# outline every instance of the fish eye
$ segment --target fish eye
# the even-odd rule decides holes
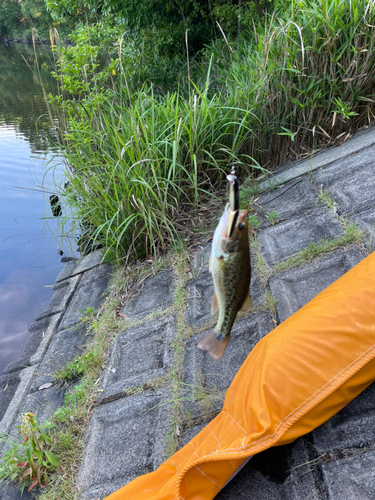
[[[238,226],[239,230],[242,230],[245,226],[245,224],[241,222]]]

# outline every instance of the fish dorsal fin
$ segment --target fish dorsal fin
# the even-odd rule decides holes
[[[240,310],[244,312],[247,312],[251,310],[252,304],[251,299],[249,294],[247,294],[247,295],[242,306]]]
[[[211,310],[211,315],[215,314],[218,311],[219,307],[218,301],[217,297],[216,292],[214,292],[212,301]]]

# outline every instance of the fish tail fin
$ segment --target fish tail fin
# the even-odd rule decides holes
[[[220,360],[222,357],[226,348],[229,339],[229,335],[225,336],[222,340],[218,339],[215,330],[205,337],[198,343],[197,348],[202,350],[206,350],[212,359],[216,360]]]

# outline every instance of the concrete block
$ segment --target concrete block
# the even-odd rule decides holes
[[[202,338],[207,335],[209,331],[203,332],[189,339],[186,343],[184,351],[183,376],[184,388],[183,395],[185,399],[183,403],[187,421],[195,422],[214,415],[221,409],[226,391],[240,367],[257,342],[273,329],[274,325],[271,316],[268,312],[250,314],[243,318],[236,320],[232,329],[229,342],[223,357],[219,362],[211,359],[207,352],[197,349],[197,345]]]
[[[103,294],[107,287],[110,278],[111,266],[105,264],[85,272],[64,315],[59,327],[59,331],[70,328],[79,323],[82,315],[89,307],[95,309],[99,307],[103,299]]]
[[[272,448],[252,457],[214,499],[219,500],[270,500],[283,499],[288,500],[320,500],[322,496],[314,483],[314,478],[309,466],[307,453],[303,440],[300,439],[291,444]]]
[[[208,271],[210,254],[211,254],[212,243],[199,245],[190,258],[193,276],[196,278],[201,273]]]
[[[54,386],[47,389],[41,390],[27,395],[22,401],[20,405],[16,416],[10,431],[9,433],[13,436],[19,436],[19,430],[16,426],[20,425],[22,413],[29,412],[36,413],[38,424],[42,424],[51,417],[52,413],[58,408],[64,404],[64,399],[67,392],[68,388],[61,389]]]
[[[9,374],[1,375],[0,378],[0,395],[1,393],[0,402],[0,423],[16,391],[21,379],[21,374],[19,370],[18,372],[14,372]]]
[[[118,335],[111,346],[108,366],[104,374],[101,386],[104,390],[99,399],[102,402],[107,402],[124,396],[126,389],[143,385],[149,382],[166,375],[173,362],[174,352],[171,344],[176,335],[175,319],[171,317],[155,320],[130,329]]]
[[[101,500],[139,475],[153,471],[165,460],[164,444],[165,436],[169,429],[168,411],[165,406],[158,407],[159,403],[168,396],[161,391],[150,391],[106,404],[94,409],[91,418],[86,436],[86,446],[84,458],[78,476],[78,483],[82,490],[81,498],[89,500],[96,498]]]
[[[56,279],[56,283],[76,275],[83,273],[100,265],[102,260],[102,250],[98,250],[93,252],[81,259],[72,261],[66,264]]]
[[[264,303],[264,299],[265,289],[261,279],[255,272],[253,265],[250,287],[249,291],[252,303],[252,308],[259,307]],[[254,262],[253,258],[251,262]]]
[[[55,372],[62,369],[68,362],[73,360],[77,356],[82,355],[82,351],[80,349],[86,342],[89,338],[86,334],[87,329],[85,324],[82,324],[75,327],[57,332],[52,341],[45,355],[43,360],[39,366],[34,379],[30,390],[33,392],[38,391],[39,387],[44,384],[53,382]]]
[[[335,415],[312,433],[314,443],[319,453],[322,453],[331,451],[335,452],[350,448],[362,448],[366,446],[372,446],[375,442],[375,407],[374,403],[375,399],[375,384],[373,384]]]
[[[270,278],[269,283],[270,289],[276,302],[276,307],[279,319],[281,322],[298,310],[326,288],[347,272],[365,257],[358,249],[354,247],[346,249],[340,250],[333,253],[328,254],[303,268],[293,268]]]
[[[173,304],[173,296],[175,288],[172,271],[164,271],[156,275],[145,280],[143,287],[139,295],[125,304],[122,313],[128,318],[132,320],[140,319],[153,312],[160,311]]]
[[[212,276],[208,271],[200,273],[199,277],[188,281],[189,299],[187,306],[185,321],[190,326],[195,327],[199,327],[210,322],[215,320],[216,316],[211,316],[211,309],[212,299],[214,292],[214,285]]]
[[[327,495],[327,500],[373,500],[375,497],[375,476],[374,472],[375,454],[375,450],[367,451],[363,451],[347,459],[336,460],[322,465],[323,476],[326,487]]]
[[[211,307],[214,290],[214,285],[212,276],[207,270],[199,275],[199,277],[188,282],[189,298],[187,306],[185,320],[188,325],[192,327],[198,328],[217,320],[217,314],[214,316],[211,315]],[[259,277],[253,270],[252,274],[249,292],[252,300],[253,308],[261,305],[264,299],[264,287]]]
[[[31,383],[37,367],[33,366],[17,372],[18,379],[19,381],[16,389],[12,396],[12,400],[8,401],[6,405],[2,406],[2,418],[0,422],[0,432],[10,433],[9,432],[12,426],[20,408],[28,394]]]
[[[78,285],[81,278],[81,274],[77,276],[72,278],[55,284],[53,288],[55,291],[49,304],[46,310],[35,317],[34,321],[37,321],[58,313],[64,311],[68,305]]]
[[[275,211],[280,219],[288,219],[294,216],[314,207],[320,203],[316,191],[311,182],[305,177],[288,182],[282,186],[269,191],[260,197],[256,204],[262,207],[255,212],[262,217],[263,221],[262,227],[270,225],[266,215],[267,212]]]
[[[57,330],[59,324],[62,318],[63,313],[59,313],[52,316],[46,317],[38,321],[32,323],[29,327],[29,329],[31,336],[27,342],[23,352],[17,360],[9,364],[4,371],[6,373],[10,373],[34,364],[40,363],[47,349],[49,344]]]
[[[324,239],[332,239],[343,233],[343,229],[335,217],[324,208],[316,208],[293,218],[279,223],[264,230],[259,230],[258,235],[262,253],[266,260],[268,265],[272,266],[276,263],[286,259],[307,247],[311,242],[318,243]]]
[[[270,185],[275,185],[276,183],[285,182],[298,177],[304,174],[311,173],[321,168],[333,163],[342,164],[345,158],[348,158],[348,164],[356,164],[358,152],[362,150],[369,149],[375,142],[375,131],[373,126],[353,134],[355,135],[339,147],[332,147],[324,149],[310,158],[305,160],[299,160],[288,165],[280,167],[273,173],[268,175],[268,179],[259,183],[260,190],[268,189]]]
[[[329,191],[343,213],[349,214],[359,213],[374,207],[375,203],[374,196],[375,186],[374,165],[375,145],[349,157],[342,161],[333,164],[321,170],[314,174],[314,181],[318,187],[322,186]]]
[[[369,209],[359,213],[355,215],[350,218],[351,222],[356,224],[365,231],[368,245],[369,248],[372,252],[375,248],[375,207]]]
[[[22,494],[17,484],[13,483],[8,484],[0,483],[0,496],[1,500],[34,500],[35,498],[31,492],[28,493],[26,488]]]

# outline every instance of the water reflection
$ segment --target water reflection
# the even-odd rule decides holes
[[[27,328],[37,314],[45,309],[53,293],[50,287],[63,266],[59,261],[54,238],[44,227],[43,221],[39,219],[47,209],[51,215],[46,195],[36,191],[27,190],[40,186],[46,170],[44,152],[55,139],[54,130],[49,119],[41,88],[31,70],[40,78],[47,92],[54,92],[54,82],[50,75],[51,70],[49,49],[38,50],[39,73],[37,69],[34,53],[31,47],[23,46],[9,48],[0,45],[0,374],[8,363],[16,359],[22,350],[28,338]],[[53,191],[51,174],[45,180],[46,185],[50,184]],[[23,190],[14,188],[13,186],[28,188]],[[31,68],[26,65],[24,57]]]

